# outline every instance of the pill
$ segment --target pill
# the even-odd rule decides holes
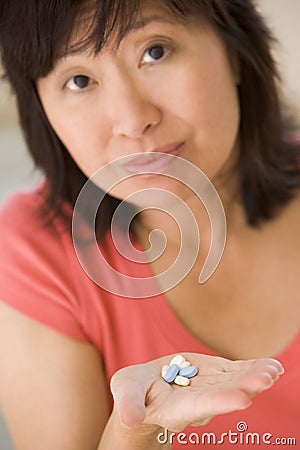
[[[171,383],[174,381],[180,370],[179,366],[176,364],[171,364],[167,372],[163,377],[166,382]]]
[[[191,378],[197,375],[198,371],[198,368],[194,366],[191,366],[187,367],[180,369],[179,374],[179,376],[182,376],[187,378]]]
[[[170,363],[170,366],[174,364],[178,365],[180,367],[183,362],[185,362],[185,358],[184,357],[180,355],[176,355],[175,358],[174,356]]]
[[[182,369],[186,367],[189,367],[191,365],[189,361],[184,361],[183,363],[179,365],[180,369]]]
[[[161,375],[163,378],[166,374],[169,368],[169,367],[170,366],[166,365],[164,366],[163,367],[161,373]]]
[[[190,379],[186,377],[178,375],[177,375],[174,380],[174,383],[180,386],[188,386],[190,383]]]

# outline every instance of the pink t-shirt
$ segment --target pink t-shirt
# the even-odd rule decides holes
[[[0,213],[0,299],[14,308],[49,327],[72,338],[94,344],[103,360],[108,383],[113,373],[121,367],[144,362],[164,355],[186,351],[214,355],[215,353],[201,343],[185,328],[162,295],[147,299],[127,299],[108,293],[89,278],[78,261],[70,231],[64,228],[57,218],[50,227],[45,227],[37,212],[42,200],[43,184],[33,191],[17,194],[7,201]],[[280,355],[273,355],[281,361],[285,368],[285,373],[272,388],[255,398],[251,407],[245,410],[216,417],[207,426],[185,429],[186,435],[173,437],[174,448],[194,448],[198,445],[203,448],[218,446],[225,449],[234,448],[256,447],[242,442],[248,440],[260,443],[257,448],[264,448],[282,438],[294,438],[298,441],[294,448],[300,448],[300,333]],[[131,277],[151,277],[151,270],[148,264],[128,262],[116,251],[109,232],[101,245],[101,251],[116,270]],[[241,431],[246,423],[249,431]],[[204,438],[203,433],[214,433]],[[207,445],[200,444],[202,437]],[[231,439],[224,434],[231,432]]]

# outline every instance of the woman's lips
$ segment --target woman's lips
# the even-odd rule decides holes
[[[172,156],[179,156],[183,151],[184,143],[179,143],[181,144],[170,145],[163,147],[158,148],[152,151],[143,153],[136,156],[132,156],[132,159],[122,164],[122,167],[127,171],[132,174],[148,174],[152,172],[161,174],[165,170],[173,163],[176,158],[169,157]]]

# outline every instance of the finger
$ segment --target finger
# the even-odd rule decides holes
[[[125,392],[119,397],[119,401],[117,401],[120,419],[123,424],[128,427],[133,428],[139,427],[143,422],[145,418],[146,413],[145,404],[145,395],[139,384],[135,382],[129,382],[123,385]]]
[[[250,363],[245,365],[245,370],[235,374],[231,371],[232,379],[232,383],[237,382],[241,389],[248,393],[252,396],[257,394],[265,390],[270,388],[278,378],[284,371],[281,365],[278,361],[266,358],[262,359],[254,360]]]
[[[239,380],[233,380],[232,385],[236,383],[239,388],[248,394],[252,396],[256,395],[265,390],[270,388],[274,383],[276,378],[272,377],[272,375],[268,372],[259,372],[255,373],[247,373],[241,376]]]
[[[222,389],[225,390],[229,388],[238,389],[243,391],[252,396],[256,395],[272,386],[278,377],[278,373],[275,374],[273,370],[268,370],[267,366],[262,368],[264,369],[256,368],[255,370],[221,373],[209,376],[199,376],[191,381],[191,387],[203,390],[208,388],[218,390]]]
[[[145,401],[145,394],[143,390],[139,384],[134,380],[128,379],[124,379],[121,381],[117,381],[112,377],[111,385],[111,389],[113,396],[116,408],[121,421],[125,426],[132,428],[139,427],[142,423],[144,419],[146,414],[144,401]]]
[[[231,371],[249,371],[253,372],[258,371],[265,371],[271,374],[276,378],[284,372],[282,364],[277,360],[270,358],[258,358],[260,359],[244,360],[231,361],[226,368],[226,371],[230,372]]]
[[[199,373],[203,375],[208,375],[237,372],[254,371],[258,370],[273,373],[275,378],[284,373],[284,369],[279,361],[273,358],[260,358],[248,360],[229,360],[225,358],[208,355],[203,355],[192,353],[188,354],[182,353],[191,363],[199,368]]]
[[[277,379],[279,375],[283,374],[284,372],[283,366],[282,366],[280,362],[274,359],[270,358],[263,358],[255,360],[253,362],[252,370],[255,371],[255,370],[268,372],[273,377],[271,378]]]

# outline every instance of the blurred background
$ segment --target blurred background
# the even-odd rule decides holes
[[[283,79],[283,96],[291,105],[300,122],[300,52],[299,48],[300,36],[299,18],[300,14],[300,0],[257,0],[258,6],[280,42],[275,50],[275,55],[280,67]],[[37,183],[40,175],[34,168],[26,152],[26,148],[19,128],[14,99],[12,97],[8,86],[4,82],[0,81],[0,203],[0,208],[7,197],[18,190],[29,189]],[[8,434],[0,410],[0,450],[14,450]]]

